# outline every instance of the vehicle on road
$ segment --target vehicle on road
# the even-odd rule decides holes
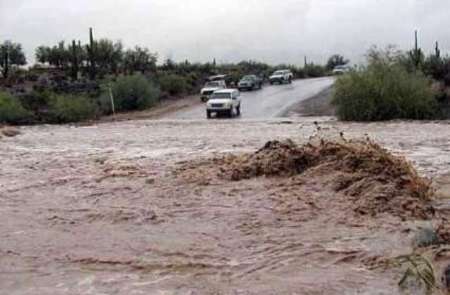
[[[291,71],[289,70],[279,70],[275,72],[269,77],[270,84],[272,85],[276,83],[282,84],[287,83],[292,83],[293,75]]]
[[[214,112],[217,115],[226,115],[227,117],[240,116],[241,112],[241,105],[240,92],[235,89],[225,89],[219,90],[214,92],[211,96],[206,105],[206,115],[209,120]]]
[[[207,82],[201,90],[200,93],[202,102],[206,102],[214,92],[218,90],[224,89],[226,88],[226,84],[224,80],[217,80],[215,81],[211,81]]]
[[[221,74],[219,75],[210,76],[208,79],[208,81],[226,81],[228,77],[229,76]]]
[[[239,81],[238,86],[239,91],[248,90],[261,89],[262,87],[263,82],[261,78],[255,75],[246,75]]]
[[[332,70],[333,75],[340,75],[350,72],[351,68],[350,66],[346,65],[338,65],[340,66],[336,66],[333,70],[333,72]]]

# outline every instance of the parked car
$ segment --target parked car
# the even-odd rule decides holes
[[[214,92],[211,96],[206,105],[206,115],[209,120],[214,112],[217,116],[222,114],[226,115],[231,118],[235,115],[240,117],[241,111],[241,105],[240,92],[235,89],[225,89],[219,90]]]
[[[289,70],[279,70],[275,72],[269,77],[270,84],[272,85],[276,83],[282,84],[285,83],[292,83],[293,75],[291,71]]]
[[[239,81],[238,86],[239,91],[248,90],[261,89],[262,87],[263,82],[261,78],[255,75],[246,75]]]
[[[347,65],[338,65],[340,66],[336,66],[333,70],[332,73],[335,75],[341,75],[347,73],[351,70],[351,67]]]
[[[212,81],[206,82],[206,83],[203,88],[202,88],[200,93],[202,102],[206,102],[213,93],[218,90],[227,88],[226,87],[226,84],[224,80],[215,80],[217,81]]]

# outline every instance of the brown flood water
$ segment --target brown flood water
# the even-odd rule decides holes
[[[403,273],[398,269],[378,267],[380,261],[411,252],[411,234],[418,226],[429,223],[415,220],[404,221],[387,213],[371,219],[352,214],[347,203],[338,200],[329,184],[329,175],[317,171],[290,178],[256,178],[235,182],[213,177],[201,177],[177,172],[183,165],[229,152],[252,152],[269,140],[290,138],[297,142],[305,142],[317,131],[312,119],[291,122],[273,121],[139,121],[102,124],[88,127],[46,126],[24,127],[18,137],[0,139],[0,225],[0,294],[399,294],[397,283]],[[337,137],[341,131],[348,138],[369,136],[384,146],[412,161],[422,175],[433,177],[441,190],[439,203],[444,207],[449,205],[446,175],[450,174],[450,129],[448,123],[401,122],[364,124],[349,124],[324,120],[320,123],[322,136]]]

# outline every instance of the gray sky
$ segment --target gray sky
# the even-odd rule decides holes
[[[88,39],[88,27],[93,26],[96,39],[104,37],[122,41],[126,47],[142,45],[159,54],[160,60],[170,57],[176,60],[206,61],[215,58],[221,62],[253,59],[273,63],[293,63],[302,64],[304,55],[317,62],[322,62],[333,53],[341,53],[358,63],[372,43],[382,47],[388,44],[395,44],[404,49],[412,46],[414,28],[420,31],[421,45],[427,51],[432,51],[435,40],[439,40],[444,53],[450,52],[450,0],[219,0],[0,0],[0,40],[9,39],[22,43],[26,51],[29,61],[33,61],[34,49],[41,44],[53,45],[60,40],[80,39],[85,43]]]

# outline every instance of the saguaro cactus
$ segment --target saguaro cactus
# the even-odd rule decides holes
[[[72,70],[71,75],[73,80],[77,80],[78,79],[79,65],[79,49],[77,45],[75,40],[72,41],[71,54],[71,60]]]
[[[8,46],[5,46],[3,50],[3,54],[0,58],[1,58],[0,66],[2,67],[2,70],[4,78],[7,78],[9,73],[9,50]]]
[[[90,27],[89,32],[90,42],[88,46],[87,44],[87,48],[89,63],[89,71],[90,79],[94,80],[96,76],[96,59],[95,61],[96,55],[96,44],[93,35],[93,29],[91,28]]]
[[[418,43],[418,32],[416,29],[415,34],[415,44],[414,49],[409,52],[410,57],[415,69],[419,69],[423,61],[424,56],[421,49],[419,48]]]
[[[439,44],[437,40],[436,42],[435,49],[435,56],[438,58],[440,58],[440,54],[441,52],[439,48]]]

